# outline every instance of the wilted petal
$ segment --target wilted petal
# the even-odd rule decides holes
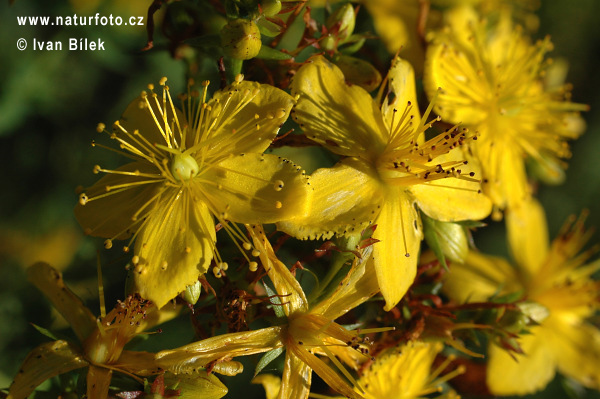
[[[312,371],[310,366],[305,363],[292,352],[287,350],[286,354],[283,374],[281,382],[281,388],[279,392],[278,398],[281,399],[293,398],[304,399],[308,398],[310,391],[312,376]]]
[[[193,372],[199,368],[205,366],[212,361],[224,358],[230,358],[238,356],[243,356],[266,352],[272,349],[283,346],[281,339],[281,335],[282,327],[271,327],[258,330],[246,332],[226,334],[195,342],[191,344],[175,349],[162,351],[156,354],[156,362],[162,368],[176,374]]]
[[[67,341],[60,340],[53,342],[45,343],[32,350],[28,355],[24,361],[9,389],[8,399],[25,399],[33,392],[36,387],[48,379],[55,376],[80,368],[88,366],[88,362],[83,359],[79,354]]]
[[[87,398],[92,399],[102,399],[107,398],[113,371],[110,369],[98,367],[90,365],[87,376]]]
[[[260,258],[264,268],[274,285],[276,291],[281,297],[282,306],[284,311],[287,316],[297,311],[304,312],[308,311],[308,302],[301,286],[285,265],[278,259],[261,226],[257,225],[248,226],[248,230],[253,240],[254,245],[260,252]]]
[[[61,273],[57,271],[49,265],[42,262],[38,262],[30,267],[27,271],[28,279],[33,284],[51,301],[53,305],[66,320],[73,330],[80,341],[82,341],[89,336],[96,327],[96,318],[87,307],[84,306],[80,298],[75,295],[64,283]]]

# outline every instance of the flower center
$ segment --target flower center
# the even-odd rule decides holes
[[[170,170],[172,174],[177,181],[186,181],[196,176],[200,169],[197,162],[191,155],[183,153],[178,154],[174,155],[170,163]]]

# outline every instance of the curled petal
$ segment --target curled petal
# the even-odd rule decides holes
[[[376,172],[365,162],[357,158],[346,158],[332,168],[319,169],[311,175],[310,183],[313,190],[309,192],[309,211],[305,216],[278,223],[278,228],[291,235],[301,239],[315,239],[321,237],[328,238],[335,234],[348,234],[361,231],[374,221],[381,208],[383,189]]]

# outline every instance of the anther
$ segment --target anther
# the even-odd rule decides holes
[[[96,174],[98,174],[100,172],[101,168],[99,165],[95,165],[93,169],[93,173]]]
[[[275,191],[280,191],[282,190],[284,186],[284,182],[281,180],[277,180],[276,182],[275,180],[274,187]]]
[[[167,78],[166,77],[162,77],[159,82],[160,85],[163,86],[166,84],[167,80]]]
[[[97,127],[96,129],[98,133],[100,133],[104,131],[106,127],[104,123],[98,123]]]
[[[251,261],[249,264],[249,270],[252,272],[256,272],[258,268],[258,263],[254,261]]]
[[[246,242],[245,241],[242,245],[244,249],[248,251],[252,249],[252,245],[250,243]]]
[[[81,193],[79,197],[79,201],[80,205],[85,205],[88,201],[89,199],[85,193]]]
[[[252,256],[257,257],[259,256],[261,252],[259,250],[255,249],[251,252],[251,254]]]
[[[108,239],[104,241],[104,248],[107,249],[111,249],[112,247],[112,240]]]
[[[275,208],[279,209],[282,208],[282,202],[280,201],[276,201],[275,204]]]

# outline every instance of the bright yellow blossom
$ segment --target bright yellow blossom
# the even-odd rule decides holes
[[[160,367],[174,373],[187,373],[216,362],[233,358],[282,348],[286,351],[283,375],[279,392],[277,397],[281,399],[293,398],[306,399],[310,390],[312,371],[316,372],[331,388],[347,397],[358,399],[363,397],[354,391],[348,382],[314,353],[325,355],[344,375],[349,381],[355,381],[337,358],[338,357],[351,364],[357,355],[364,356],[356,348],[360,349],[358,332],[348,330],[333,321],[353,308],[364,302],[378,291],[375,275],[366,261],[370,247],[362,251],[364,256],[356,259],[348,275],[328,298],[309,308],[305,294],[298,282],[284,264],[278,260],[261,227],[256,225],[249,229],[255,246],[260,252],[260,258],[281,300],[281,306],[287,318],[287,324],[246,332],[225,334],[187,345],[181,348],[159,352],[156,361]]]
[[[36,263],[28,269],[29,280],[48,297],[59,312],[69,323],[81,344],[60,340],[43,344],[34,349],[27,357],[22,365],[9,390],[8,398],[15,399],[26,398],[44,381],[57,375],[82,368],[88,368],[87,379],[87,399],[102,399],[107,397],[113,372],[118,372],[135,378],[141,382],[140,376],[151,376],[162,372],[154,360],[154,353],[124,350],[124,346],[133,338],[143,331],[174,317],[177,313],[176,309],[160,312],[151,303],[136,296],[130,296],[123,302],[119,302],[115,308],[106,315],[97,319],[73,292],[65,285],[59,272],[44,263]],[[221,397],[228,392],[224,385],[214,376],[205,376],[204,385],[207,395],[212,393],[212,398]]]
[[[385,309],[389,310],[398,303],[414,280],[420,246],[423,236],[419,210],[437,220],[449,222],[487,217],[491,209],[490,201],[479,192],[479,182],[476,178],[477,169],[463,160],[459,150],[450,151],[475,138],[462,131],[451,129],[425,142],[423,133],[430,126],[419,116],[413,71],[407,62],[396,57],[388,76],[389,86],[380,107],[365,90],[357,86],[348,86],[341,71],[321,57],[317,57],[297,71],[291,88],[299,100],[292,114],[308,137],[334,153],[345,156],[335,167],[319,169],[311,176],[310,209],[305,215],[279,223],[279,229],[299,238],[329,237],[335,233],[345,235],[357,233],[370,224],[378,225],[372,237],[380,241],[373,248],[373,261],[381,291],[386,301]]]
[[[468,154],[481,163],[484,182],[482,186],[486,194],[490,196],[496,208],[495,218],[501,218],[500,210],[518,205],[529,198],[531,194],[525,169],[525,162],[528,158],[553,174],[561,172],[564,165],[560,159],[570,157],[567,140],[577,138],[582,130],[582,122],[577,112],[587,107],[569,102],[570,94],[568,88],[564,86],[551,90],[545,87],[544,76],[546,64],[545,54],[553,48],[548,37],[532,45],[529,39],[519,27],[514,27],[508,18],[504,18],[492,27],[485,20],[481,21],[472,9],[462,8],[448,14],[449,27],[433,35],[428,49],[425,70],[425,88],[431,98],[436,97],[434,109],[448,123],[460,123],[480,133],[479,140],[468,143],[465,148]]]
[[[502,259],[471,252],[464,264],[453,264],[444,288],[454,300],[461,302],[488,300],[491,296],[512,293],[522,293],[522,298],[537,304],[531,308],[537,311],[528,313],[535,325],[529,328],[529,333],[521,336],[519,341],[524,354],[514,354],[515,358],[505,350],[495,345],[489,345],[487,381],[490,390],[497,395],[527,394],[543,389],[554,376],[557,369],[587,387],[600,389],[600,330],[587,321],[600,306],[600,283],[591,279],[591,275],[600,268],[598,260],[582,267],[593,251],[578,254],[590,237],[590,231],[583,228],[584,216],[576,221],[570,220],[549,248],[544,213],[540,205],[533,201],[526,203],[507,214],[511,251],[516,261],[515,268]]]
[[[434,393],[442,392],[441,384],[465,371],[459,368],[439,378],[439,374],[447,367],[448,362],[444,362],[432,371],[433,362],[438,353],[444,348],[440,342],[434,343],[428,343],[416,341],[412,341],[398,348],[388,350],[378,356],[375,361],[365,372],[358,381],[365,391],[364,395],[365,399],[416,399],[428,397]],[[455,398],[459,397],[453,391],[449,391],[436,397],[440,398]]]
[[[131,238],[126,250],[134,239],[133,274],[136,288],[143,298],[152,300],[159,308],[196,281],[208,268],[214,257],[218,268],[225,266],[215,247],[216,236],[213,215],[236,240],[246,240],[236,227],[226,222],[270,223],[290,217],[303,209],[306,185],[305,178],[299,167],[284,159],[261,153],[269,146],[292,107],[293,99],[286,93],[269,85],[243,81],[240,75],[232,85],[214,94],[211,100],[207,101],[208,82],[203,83],[204,89],[199,99],[192,93],[183,104],[183,113],[175,108],[164,79],[162,96],[153,92],[153,86],[130,104],[120,121],[115,122],[112,137],[133,161],[115,170],[111,170],[96,166],[94,171],[108,174],[81,195],[75,214],[87,233],[106,238],[105,247],[112,247],[112,240]]]

